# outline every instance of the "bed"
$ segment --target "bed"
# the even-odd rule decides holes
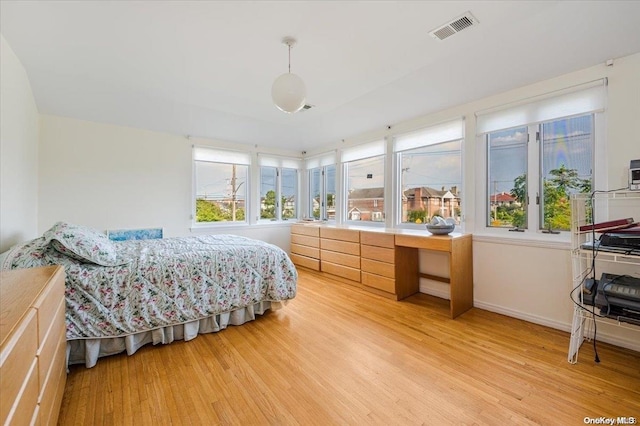
[[[287,254],[276,246],[261,241],[234,235],[208,235],[147,240],[111,241],[100,231],[59,221],[40,237],[13,247],[6,253],[0,264],[1,269],[27,268],[55,264],[64,265],[66,276],[66,304],[67,352],[69,364],[83,363],[92,368],[99,358],[125,351],[130,355],[146,344],[167,344],[177,340],[191,340],[200,334],[220,331],[230,325],[240,325],[270,310],[279,309],[296,296],[297,272]]]

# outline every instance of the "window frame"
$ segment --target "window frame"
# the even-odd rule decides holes
[[[300,206],[304,206],[304,211],[300,212],[305,220],[314,220],[330,222],[331,223],[338,222],[338,209],[340,192],[338,183],[339,179],[337,159],[337,150],[330,151],[311,156],[304,159],[304,176],[305,180],[304,187],[304,200],[301,200]],[[332,166],[334,170],[334,186],[333,191],[335,192],[334,205],[334,217],[329,219],[326,203],[328,187],[328,171]],[[319,190],[320,199],[326,201],[320,203],[319,218],[313,217],[313,210],[314,196],[312,187],[312,174],[316,169],[320,175]]]
[[[424,229],[425,224],[420,224],[409,222],[402,222],[403,212],[403,200],[402,157],[405,153],[435,145],[460,141],[460,185],[459,192],[464,193],[465,182],[464,177],[465,173],[464,166],[465,134],[465,117],[445,121],[407,132],[395,134],[392,139],[393,160],[393,216],[392,227],[402,229]],[[455,232],[461,232],[464,227],[464,216],[465,200],[460,198],[460,222],[456,225]]]
[[[299,189],[300,169],[291,167],[264,165],[259,166],[259,188],[262,188],[262,171],[266,168],[275,170],[275,218],[262,218],[262,190],[258,191],[258,201],[257,222],[284,222],[298,219],[300,210],[299,205],[300,193]],[[290,218],[283,218],[283,209],[284,207],[281,203],[283,195],[283,170],[291,170],[295,172],[294,205],[294,215]]]
[[[591,182],[592,188],[607,187],[608,181],[606,170],[606,136],[605,132],[607,79],[603,78],[516,102],[504,106],[476,113],[476,141],[478,148],[478,154],[476,176],[479,182],[484,182],[476,192],[476,197],[482,201],[476,204],[475,212],[477,219],[476,233],[480,235],[498,236],[510,239],[518,239],[553,243],[557,242],[566,243],[570,238],[570,231],[562,231],[550,233],[540,227],[540,222],[544,214],[541,204],[536,203],[536,193],[542,196],[541,188],[542,182],[542,147],[536,138],[529,137],[527,149],[527,164],[528,228],[517,232],[508,232],[509,228],[488,226],[489,203],[488,199],[490,192],[488,186],[488,134],[494,132],[511,128],[526,127],[531,135],[531,128],[539,129],[545,123],[587,115],[592,115],[593,144],[592,149],[592,169]],[[541,117],[533,122],[512,122],[511,127],[497,128],[490,131],[483,131],[488,125],[493,124],[502,111],[508,118]],[[550,115],[556,101],[555,111],[564,110],[568,115]],[[587,99],[581,109],[576,100]],[[480,124],[480,118],[485,114],[489,116]],[[536,104],[545,111],[535,111]],[[521,113],[528,110],[527,114]]]
[[[251,154],[248,152],[243,152],[208,146],[202,146],[192,145],[193,190],[191,200],[191,216],[192,228],[220,227],[239,226],[241,227],[249,225],[252,206],[251,199],[251,179],[252,167]],[[231,165],[246,167],[246,176],[244,184],[245,188],[243,192],[244,196],[244,220],[234,220],[199,222],[197,220],[198,181],[197,162]]]
[[[341,152],[341,157],[340,168],[343,178],[340,188],[342,193],[337,189],[338,195],[343,200],[340,212],[344,224],[351,226],[360,226],[385,227],[388,220],[387,218],[389,210],[388,203],[391,199],[391,195],[388,190],[388,180],[392,177],[388,176],[387,166],[389,158],[386,139],[383,138],[365,143],[345,148]],[[381,221],[367,220],[353,220],[349,219],[349,211],[351,208],[348,195],[349,193],[349,166],[356,162],[374,159],[381,158],[383,176],[382,181],[383,198],[384,207],[382,211],[383,216]]]
[[[307,190],[308,194],[306,206],[308,219],[330,222],[336,222],[337,204],[339,194],[337,182],[337,164],[328,164],[311,168],[306,170],[307,180]],[[334,202],[334,213],[333,218],[330,218],[328,212],[327,199],[327,195],[330,194],[328,184],[329,168],[334,168],[335,177],[334,178],[334,187],[333,189],[335,193]],[[312,186],[312,173],[317,170],[320,178],[319,183],[319,217],[317,218],[313,215],[314,207],[314,199]]]

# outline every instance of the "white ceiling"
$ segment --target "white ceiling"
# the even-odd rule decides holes
[[[0,1],[0,30],[26,68],[39,112],[186,135],[298,150],[308,150],[415,117],[640,51],[640,1],[199,1]],[[292,51],[292,71],[304,79],[312,109],[292,115],[281,113],[271,102],[271,84],[277,76],[287,71],[287,47],[280,42],[284,36],[293,36],[299,41]],[[442,41],[432,38],[428,32],[456,18],[469,10],[480,23]]]

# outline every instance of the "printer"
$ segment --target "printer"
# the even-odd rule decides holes
[[[613,318],[618,320],[636,324],[640,324],[640,278],[636,278],[628,275],[616,275],[607,273],[603,273],[598,283],[594,303],[595,307],[600,308],[601,315]]]

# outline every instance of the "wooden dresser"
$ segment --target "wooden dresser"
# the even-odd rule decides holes
[[[291,229],[291,251],[290,256],[293,262],[297,265],[305,267],[316,271],[320,271],[320,233],[318,226],[306,226],[294,224]]]
[[[0,271],[0,424],[5,425],[11,424],[16,425],[29,424],[56,425],[66,381],[65,275],[62,266],[47,266],[35,268]]]
[[[426,231],[394,229],[337,226],[304,222],[291,225],[291,258],[295,265],[329,274],[350,284],[356,284],[368,291],[397,300],[403,299],[418,292],[420,277],[449,284],[450,294],[450,316],[455,318],[473,307],[473,284],[472,235],[454,233],[442,236],[432,235]],[[448,276],[437,276],[420,272],[419,250],[443,253],[447,255],[449,267]]]
[[[346,229],[320,227],[320,257],[321,263],[320,270],[335,275],[357,282],[361,282],[360,269],[360,235],[359,231]]]

